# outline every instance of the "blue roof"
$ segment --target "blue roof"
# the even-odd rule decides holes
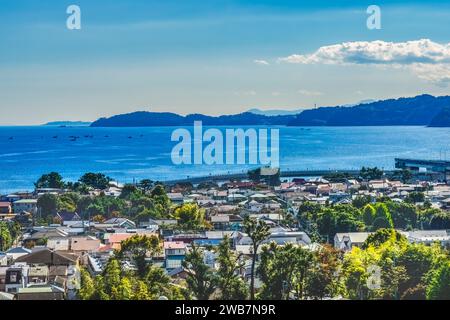
[[[224,240],[222,239],[197,239],[193,241],[196,245],[205,246],[205,245],[209,245],[213,246],[220,245],[220,243]]]
[[[6,251],[8,252],[5,253],[31,253],[31,250],[23,247],[14,247],[16,248],[12,248]]]

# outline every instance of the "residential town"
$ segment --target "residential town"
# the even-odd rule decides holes
[[[245,180],[216,182],[164,184],[147,180],[131,185],[123,185],[100,174],[86,174],[76,183],[66,183],[58,173],[43,175],[36,183],[35,191],[2,195],[0,201],[0,300],[125,299],[147,300],[186,299],[449,299],[450,185],[435,179],[421,180],[405,170],[397,172],[397,176],[388,176],[376,168],[363,168],[358,176],[334,175],[320,177],[280,179],[276,169],[270,177],[253,173]],[[379,283],[372,288],[368,282],[373,264],[381,271]],[[115,284],[111,284],[111,274],[119,275]]]

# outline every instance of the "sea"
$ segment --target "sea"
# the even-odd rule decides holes
[[[33,190],[33,184],[42,174],[55,171],[60,173],[66,181],[77,181],[81,175],[87,172],[103,173],[120,183],[131,183],[144,179],[163,181],[181,179],[198,176],[245,172],[256,165],[176,165],[172,163],[171,152],[176,143],[171,141],[172,133],[177,127],[119,128],[31,126],[25,127],[0,127],[0,195],[20,191]],[[324,170],[357,169],[366,166],[393,169],[396,157],[433,160],[439,159],[443,160],[450,159],[450,128],[433,128],[413,126],[381,127],[271,127],[279,130],[279,143],[280,169],[285,170]]]

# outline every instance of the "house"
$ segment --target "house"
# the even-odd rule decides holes
[[[183,204],[184,202],[184,198],[182,194],[180,193],[167,193],[168,198],[175,204]]]
[[[107,220],[102,223],[103,225],[107,225],[111,227],[116,227],[126,229],[132,229],[136,228],[136,224],[132,221],[126,218],[112,218]]]
[[[352,196],[349,194],[344,192],[338,191],[339,192],[334,192],[329,194],[329,201],[333,203],[343,203],[343,201],[348,200],[351,202]]]
[[[1,195],[0,201],[8,202],[12,203],[21,199],[21,196],[17,194],[8,194],[10,195],[2,196]]]
[[[297,245],[306,246],[310,245],[312,242],[308,235],[304,232],[298,231],[280,231],[276,232],[272,232],[269,237],[268,242],[275,242],[279,245],[283,245],[288,243],[292,243]]]
[[[162,228],[173,225],[177,225],[178,221],[179,220],[173,219],[154,219],[150,218],[146,221],[143,221],[139,223],[139,226],[142,228],[149,228],[156,229]]]
[[[48,266],[44,265],[31,265],[28,271],[28,285],[33,284],[44,284],[48,283],[49,279],[49,270]]]
[[[25,246],[28,243],[34,243],[40,245],[46,245],[50,239],[57,238],[61,238],[68,237],[68,233],[63,231],[59,228],[51,227],[39,227],[33,229],[31,234],[28,234],[24,235],[24,237],[23,242]]]
[[[136,234],[130,233],[113,233],[109,234],[105,234],[105,236],[106,244],[111,246],[112,249],[120,250],[121,246],[121,242],[135,235]]]
[[[213,225],[215,230],[226,230],[229,228],[230,222],[230,216],[226,214],[217,214],[219,215],[214,215],[210,217],[211,224]]]
[[[49,248],[35,248],[30,254],[20,257],[16,261],[16,263],[24,262],[30,265],[33,264],[43,264],[48,266],[63,265],[67,266],[79,264],[80,257],[76,254],[59,251],[50,250]]]
[[[57,213],[55,218],[62,222],[61,223],[61,224],[66,225],[66,223],[68,223],[76,221],[81,221],[81,219],[79,215],[75,212],[60,212],[58,213]]]
[[[20,288],[26,287],[27,283],[28,271],[29,267],[24,263],[20,264],[15,264],[6,269],[4,284],[4,288],[5,292],[10,293],[17,293]]]
[[[269,243],[274,242],[279,245],[284,245],[290,243],[295,245],[306,246],[310,245],[312,242],[308,235],[304,232],[298,231],[288,231],[281,228],[276,229],[272,229],[271,233],[268,239],[262,242],[265,244]],[[236,246],[248,246],[252,244],[251,239],[246,235],[244,235],[236,239]]]
[[[445,230],[420,230],[416,231],[410,231],[405,233],[410,243],[419,243],[427,245],[430,245],[437,242],[443,247],[450,248],[450,234]]]
[[[52,282],[58,282],[60,287],[66,288],[65,287],[65,282],[69,275],[68,271],[69,267],[65,265],[53,265],[48,268],[49,270],[48,274],[49,280],[47,281]]]
[[[184,242],[176,241],[166,241],[164,242],[165,264],[165,268],[169,270],[180,268],[182,265],[182,261],[184,260],[186,253],[186,245]]]
[[[52,250],[65,251],[69,250],[69,245],[70,239],[67,237],[56,237],[48,239],[47,240],[47,245],[46,243],[47,248],[51,249]]]
[[[8,214],[12,213],[12,207],[10,202],[0,202],[0,214]]]
[[[347,251],[351,250],[354,246],[359,247],[361,247],[371,233],[369,232],[350,232],[346,233],[337,233],[334,238],[334,246],[336,249],[340,249],[346,251]]]
[[[14,202],[13,203],[13,209],[16,214],[23,212],[28,212],[34,214],[38,213],[37,212],[37,199],[21,199],[23,200],[18,200]]]
[[[31,250],[24,247],[15,247],[13,248],[12,248],[7,251],[6,250],[6,255],[13,261],[20,257],[28,254],[31,253]]]
[[[54,188],[36,188],[34,194],[38,195],[38,196],[46,194],[51,194],[58,195],[64,193],[64,189]]]
[[[79,237],[72,237],[70,243],[70,250],[78,252],[86,253],[87,252],[94,252],[98,250],[101,244],[100,240],[94,237],[90,236],[81,236]]]
[[[40,300],[64,300],[65,294],[64,289],[58,287],[53,285],[31,285],[33,286],[18,289],[17,295],[16,296],[17,300],[35,300],[33,301]]]
[[[181,267],[177,267],[179,268],[172,269],[167,272],[167,275],[173,279],[186,279],[188,275],[188,273],[185,268]]]

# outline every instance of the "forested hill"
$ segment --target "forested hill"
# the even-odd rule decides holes
[[[191,126],[196,121],[201,121],[206,126],[256,126],[261,125],[268,126],[272,125],[287,126],[383,126],[412,125],[446,127],[450,126],[450,96],[435,97],[430,95],[421,95],[416,97],[385,100],[357,105],[352,107],[322,107],[315,109],[305,110],[296,115],[283,115],[271,116],[247,112],[233,115],[211,116],[199,114],[192,114],[184,116],[173,113],[161,112],[152,112],[142,111],[113,116],[109,118],[102,118],[92,123],[91,127],[142,127],[165,126]]]
[[[358,105],[353,107],[328,107],[306,110],[299,114],[290,124],[293,126],[374,126],[421,125],[425,126],[439,124],[442,126],[450,126],[450,121],[449,113],[443,111],[450,107],[450,96],[436,97],[429,95],[422,95],[416,97],[385,100],[371,103]],[[445,114],[447,119],[437,119]]]
[[[110,118],[102,118],[94,122],[91,126],[96,127],[138,127],[161,126],[189,126],[193,125],[194,121],[201,121],[204,126],[213,126],[238,125],[242,126],[253,125],[287,125],[296,118],[294,115],[272,116],[259,115],[248,112],[234,115],[224,115],[216,117],[199,114],[194,114],[183,116],[173,113],[166,113],[141,111],[132,113],[114,116]]]

